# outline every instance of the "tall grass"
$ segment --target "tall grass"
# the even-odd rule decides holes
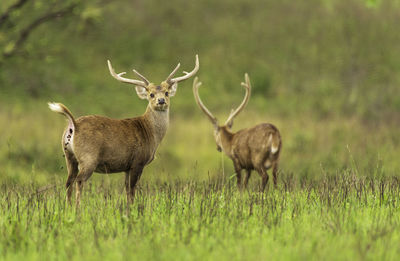
[[[51,259],[111,259],[200,260],[221,259],[226,260],[285,259],[376,259],[395,260],[400,255],[398,247],[400,216],[399,210],[400,182],[397,178],[373,177],[359,177],[350,169],[335,176],[325,176],[319,180],[284,176],[277,190],[270,188],[267,193],[259,193],[257,184],[253,184],[248,191],[238,192],[234,183],[220,180],[211,180],[202,182],[178,181],[171,183],[141,183],[133,206],[127,209],[122,182],[90,182],[85,188],[82,205],[79,210],[66,205],[64,189],[60,186],[41,187],[33,183],[22,187],[5,184],[0,187],[0,257],[4,260],[11,260],[22,257],[26,260]]]
[[[111,259],[201,260],[302,259],[378,259],[397,260],[399,256],[399,200],[400,140],[399,136],[400,88],[400,32],[398,28],[400,6],[398,1],[287,1],[245,1],[241,0],[201,1],[170,0],[166,1],[125,1],[91,2],[86,13],[96,14],[95,19],[62,20],[42,26],[31,36],[25,52],[1,65],[0,74],[0,260],[49,259],[88,260]],[[192,68],[196,52],[200,57],[201,97],[221,122],[225,120],[231,108],[239,104],[244,94],[240,84],[246,71],[250,75],[253,91],[248,107],[235,119],[234,131],[262,122],[271,122],[279,128],[283,141],[278,190],[270,189],[264,194],[258,192],[259,176],[253,172],[248,191],[238,192],[233,184],[234,173],[231,161],[216,151],[210,124],[195,105],[190,81],[181,83],[176,96],[171,99],[171,124],[154,161],[145,168],[134,205],[127,209],[122,175],[94,175],[85,186],[81,210],[66,206],[64,186],[66,172],[60,140],[66,120],[47,109],[47,101],[62,102],[68,106],[76,117],[89,114],[100,114],[115,118],[134,117],[145,111],[146,103],[138,99],[132,88],[116,82],[107,72],[106,59],[111,59],[117,71],[127,71],[134,68],[156,83],[164,79],[180,60],[185,71]]]
[[[231,109],[240,103],[243,93],[240,83],[246,71],[250,74],[253,90],[249,105],[235,121],[234,131],[263,122],[271,122],[281,130],[283,141],[281,167],[283,171],[300,176],[319,176],[321,168],[330,173],[349,167],[351,153],[357,163],[361,173],[368,175],[374,172],[375,166],[383,162],[387,175],[397,175],[399,169],[400,141],[398,137],[400,102],[399,98],[400,32],[397,24],[400,5],[395,1],[381,1],[366,5],[364,1],[264,1],[222,0],[218,2],[173,0],[162,5],[157,1],[111,2],[98,8],[99,18],[91,23],[77,25],[78,21],[66,24],[61,21],[41,27],[32,37],[29,56],[10,59],[0,72],[0,179],[7,177],[17,182],[38,179],[45,183],[47,179],[65,175],[65,167],[60,147],[59,137],[65,124],[63,119],[47,110],[46,101],[64,102],[75,115],[100,114],[115,118],[133,117],[145,112],[146,102],[139,100],[131,87],[117,82],[107,72],[106,59],[110,58],[118,72],[136,68],[156,84],[165,78],[177,62],[181,61],[183,70],[192,69],[195,54],[199,52],[201,68],[198,75],[203,83],[200,93],[207,106],[223,121]],[[165,139],[158,150],[157,159],[145,170],[143,178],[152,177],[163,180],[190,178],[207,179],[208,175],[220,176],[221,160],[212,138],[212,128],[195,104],[190,81],[181,83],[176,96],[171,99],[171,124]],[[232,163],[224,157],[224,166],[228,176],[233,174]],[[198,172],[191,171],[195,166]]]

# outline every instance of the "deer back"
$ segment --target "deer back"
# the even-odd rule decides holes
[[[274,125],[267,123],[263,123],[250,128],[241,130],[235,133],[232,138],[232,156],[243,168],[250,169],[256,169],[261,164],[263,164],[268,160],[272,161],[278,159],[281,146],[281,139],[279,131]]]

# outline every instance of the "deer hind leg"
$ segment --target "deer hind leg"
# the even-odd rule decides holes
[[[76,208],[78,209],[80,205],[80,200],[83,187],[83,181],[79,180],[77,181],[76,182]]]
[[[125,182],[127,197],[127,202],[128,204],[132,204],[134,201],[135,193],[135,189],[136,185],[140,178],[143,170],[143,167],[137,167],[131,169],[127,172],[126,173]]]
[[[261,167],[257,170],[261,177],[262,178],[260,190],[262,192],[264,192],[265,188],[268,183],[269,177],[267,172],[265,168],[263,167]]]
[[[241,164],[239,164],[236,162],[234,162],[234,166],[236,174],[237,182],[237,186],[240,191],[241,189],[241,173],[242,169],[240,165]]]
[[[248,189],[247,188],[248,182],[250,178],[251,174],[251,170],[247,169],[246,171],[246,175],[244,181],[244,188]]]
[[[269,161],[268,155],[262,155],[262,154],[257,157],[256,157],[254,162],[253,165],[261,177],[261,184],[260,191],[262,192],[264,191],[266,186],[268,183],[269,177],[267,171],[271,166],[270,159]]]
[[[276,161],[273,165],[273,177],[274,187],[276,190],[277,186],[277,182],[278,168],[278,164]]]
[[[79,170],[78,174],[76,178],[76,207],[78,208],[80,205],[80,200],[84,183],[84,182],[88,180],[93,173],[95,169],[96,165],[94,164],[90,164],[80,163],[79,166]]]
[[[78,173],[79,172],[78,167],[78,163],[75,158],[70,152],[66,151],[65,154],[66,162],[68,173],[68,177],[66,183],[67,196],[66,199],[69,204],[71,204],[71,198],[73,190],[73,183],[74,183]]]

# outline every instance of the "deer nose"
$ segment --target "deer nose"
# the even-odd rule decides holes
[[[163,98],[158,98],[158,104],[163,105],[161,104],[165,104],[165,99]]]

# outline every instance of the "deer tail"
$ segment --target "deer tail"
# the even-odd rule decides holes
[[[277,153],[279,151],[280,145],[280,140],[278,136],[279,135],[273,134],[275,133],[270,133],[267,144],[269,145],[266,145],[270,148],[270,152],[273,154]]]
[[[75,130],[76,124],[75,120],[72,114],[68,108],[64,105],[60,103],[56,103],[52,102],[51,104],[49,101],[48,105],[50,109],[51,110],[58,113],[62,114],[68,118],[69,124],[69,128]]]

